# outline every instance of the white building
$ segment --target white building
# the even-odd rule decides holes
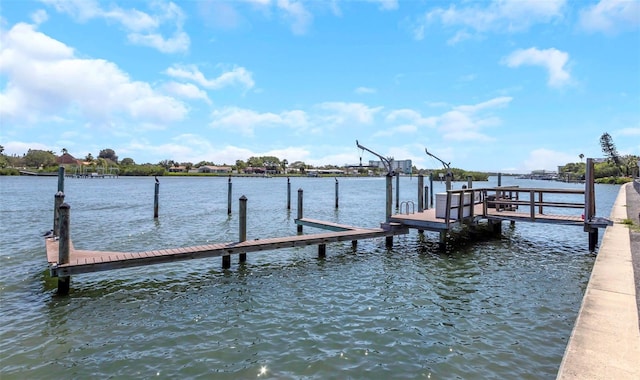
[[[391,163],[392,170],[401,173],[407,174],[411,174],[412,170],[412,162],[409,158],[409,160],[393,160]],[[385,168],[383,161],[379,161],[369,160],[369,166],[377,167],[383,169]]]

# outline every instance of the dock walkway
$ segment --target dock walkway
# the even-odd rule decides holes
[[[383,228],[361,228],[321,222],[315,223],[317,227],[323,224],[332,228],[342,228],[342,230],[322,233],[250,240],[239,242],[230,242],[196,246],[138,252],[121,252],[77,250],[70,241],[69,258],[67,263],[59,264],[59,241],[55,238],[46,238],[46,248],[51,276],[56,277],[61,277],[93,272],[186,260],[255,252],[314,245],[324,245],[328,243],[343,241],[350,241],[407,234],[409,230],[406,226],[393,225]]]
[[[631,248],[629,229],[621,221],[627,217],[626,209],[627,205],[626,191],[635,191],[630,185],[623,185],[614,204],[611,217],[617,222],[606,229],[591,275],[576,322],[571,335],[557,376],[557,380],[584,379],[640,379],[640,339]]]

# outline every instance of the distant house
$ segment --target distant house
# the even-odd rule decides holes
[[[187,172],[187,168],[184,166],[173,166],[169,168],[168,171],[171,172],[177,173],[178,172]]]
[[[56,158],[56,163],[60,165],[76,165],[80,166],[84,163],[82,161],[75,158],[70,154],[68,153],[63,153],[62,155]]]
[[[246,167],[243,171],[247,174],[265,174],[267,171],[266,167]]]
[[[209,173],[224,174],[228,174],[232,172],[232,168],[228,166],[219,166],[203,165],[198,168],[198,173]]]

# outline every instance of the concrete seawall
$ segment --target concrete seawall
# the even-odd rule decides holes
[[[630,232],[628,227],[620,222],[627,217],[627,191],[635,191],[631,184],[622,185],[610,215],[615,224],[607,228],[603,237],[577,319],[565,352],[558,374],[557,379],[640,379],[640,331],[639,327]]]

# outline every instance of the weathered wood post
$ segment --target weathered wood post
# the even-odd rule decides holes
[[[231,176],[229,176],[228,181],[228,215],[231,215],[232,213],[232,181]]]
[[[65,167],[63,166],[59,166],[58,171],[58,181],[57,188],[59,192],[64,192],[64,187],[65,171]]]
[[[425,195],[424,200],[424,205],[425,205],[424,209],[427,210],[429,209],[429,190],[430,192],[429,186],[424,186],[424,191]]]
[[[392,201],[393,195],[392,182],[393,174],[389,172],[386,176],[386,211],[385,222],[389,224],[392,214]],[[393,244],[393,236],[387,236],[385,240],[386,242],[386,246],[390,248]]]
[[[452,174],[450,173],[448,173],[445,175],[446,179],[446,190],[448,191],[452,189],[452,183],[451,185],[452,178]]]
[[[498,178],[497,182],[498,181],[497,185],[498,187],[502,186],[502,174],[500,173],[498,173]]]
[[[335,208],[338,209],[339,207],[339,183],[337,178],[335,178]]]
[[[319,244],[318,247],[318,256],[319,258],[323,258],[326,257],[326,244]]]
[[[59,209],[62,204],[63,204],[65,195],[62,191],[59,191],[55,194],[54,199],[54,206],[53,235],[55,236],[59,236],[60,234],[60,226]]]
[[[59,208],[59,227],[60,231],[59,240],[59,246],[58,265],[69,263],[70,249],[70,206],[66,203],[62,203]],[[58,276],[58,289],[57,291],[59,295],[66,295],[69,293],[70,285],[70,276]]]
[[[472,188],[473,178],[473,177],[469,175],[468,177],[467,175],[467,188],[470,189]]]
[[[303,218],[303,189],[299,187],[298,192],[298,196],[297,215],[297,219],[300,219],[299,220]],[[300,223],[297,226],[297,230],[298,234],[303,232],[303,227]]]
[[[395,173],[396,179],[396,203],[395,205],[397,211],[399,208],[399,201],[400,195],[399,197],[400,192],[399,185],[400,173],[398,172],[399,173]]]
[[[594,251],[598,241],[598,229],[592,227],[588,223],[595,215],[595,207],[594,166],[592,158],[587,158],[585,177],[585,198],[584,221],[584,231],[589,233],[588,234],[589,251]]]
[[[156,176],[155,178],[155,182],[154,201],[154,218],[157,219],[159,214],[159,189],[160,185],[159,181]]]
[[[287,210],[290,210],[291,208],[291,186],[290,179],[291,178],[287,177]]]
[[[418,174],[418,212],[422,212],[424,209],[424,192],[423,194],[424,188],[424,178],[422,174]]]
[[[434,191],[433,182],[433,173],[430,173],[429,178],[430,199],[429,202],[430,207],[433,208],[434,203],[434,199],[433,195]]]
[[[244,195],[239,198],[239,242],[243,242],[246,241],[247,234],[247,230],[246,226],[247,222],[247,199]],[[239,262],[241,263],[246,262],[247,254],[244,252],[239,254]]]

